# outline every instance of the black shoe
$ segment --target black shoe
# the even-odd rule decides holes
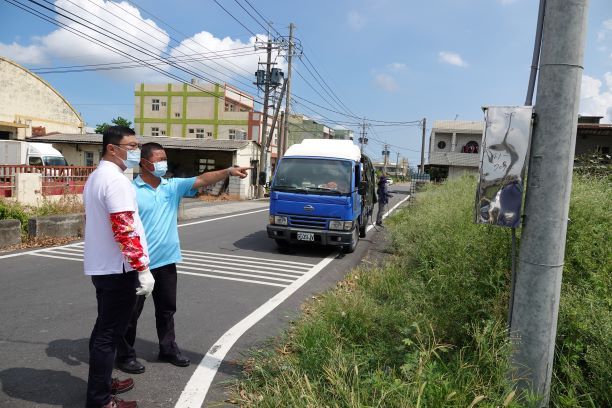
[[[170,355],[168,354],[159,354],[158,358],[161,361],[167,362],[180,367],[186,367],[190,365],[190,360],[179,352],[180,353]]]
[[[140,374],[145,372],[145,366],[139,362],[135,359],[133,360],[122,362],[117,362],[117,368],[122,371],[127,373],[134,374]]]

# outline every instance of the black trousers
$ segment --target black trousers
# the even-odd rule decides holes
[[[175,339],[174,316],[176,310],[177,276],[176,264],[172,263],[167,265],[152,269],[151,272],[155,280],[154,288],[152,295],[155,308],[155,312],[156,326],[159,344],[159,353],[166,355],[176,355],[179,351]],[[134,347],[137,329],[137,323],[143,309],[146,298],[139,295],[125,334],[119,342],[117,346],[117,361],[126,362],[136,359],[136,352]]]
[[[97,307],[98,315],[89,341],[89,369],[86,407],[91,408],[101,407],[109,402],[111,398],[110,390],[117,343],[124,335],[137,297],[135,291],[138,285],[137,271],[116,274],[92,276],[92,282],[96,289]]]

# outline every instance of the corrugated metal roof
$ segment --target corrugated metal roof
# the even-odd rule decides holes
[[[220,140],[188,139],[167,137],[147,136],[137,136],[141,143],[155,142],[160,144],[165,148],[187,150],[209,150],[232,151],[243,149],[252,143],[257,143],[249,140]],[[102,144],[102,134],[54,134],[50,135],[30,138],[29,141],[52,143],[100,144]]]

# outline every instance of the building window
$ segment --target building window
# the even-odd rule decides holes
[[[225,111],[234,112],[235,110],[235,105],[229,102],[225,102]]]
[[[154,136],[159,136],[159,128],[157,127],[152,127],[151,130],[151,135]]]
[[[194,129],[190,128],[189,131],[190,134],[193,134],[194,133]]]
[[[92,152],[85,152],[85,166],[94,166],[94,153]]]
[[[159,111],[160,109],[160,100],[158,99],[152,99],[152,111]]]
[[[166,135],[166,131],[165,130],[161,130],[161,135],[163,135],[161,136]]]
[[[207,138],[212,139],[213,137],[213,133],[211,132],[207,132]]]
[[[440,141],[439,143],[438,141],[437,147],[442,150],[443,149],[446,147],[446,142],[444,141]]]
[[[210,171],[215,169],[215,161],[214,159],[200,158],[199,161],[199,173],[202,173],[206,171]]]
[[[475,141],[470,141],[465,145],[463,146],[462,151],[464,153],[478,153],[479,151],[479,146],[477,142]]]
[[[182,115],[178,112],[175,112],[174,116],[176,117],[174,118],[180,118],[181,116]]]
[[[205,130],[200,128],[201,129],[196,129],[196,138],[204,138],[204,136]]]
[[[236,138],[236,130],[234,129],[229,129],[229,139],[231,140],[235,140]]]
[[[161,106],[164,107],[166,106],[166,102],[165,101],[161,101]]]

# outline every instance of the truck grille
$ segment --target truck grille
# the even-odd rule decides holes
[[[290,226],[297,227],[309,228],[314,229],[318,229],[322,230],[327,228],[328,218],[317,217],[295,216],[289,216],[289,222]]]

